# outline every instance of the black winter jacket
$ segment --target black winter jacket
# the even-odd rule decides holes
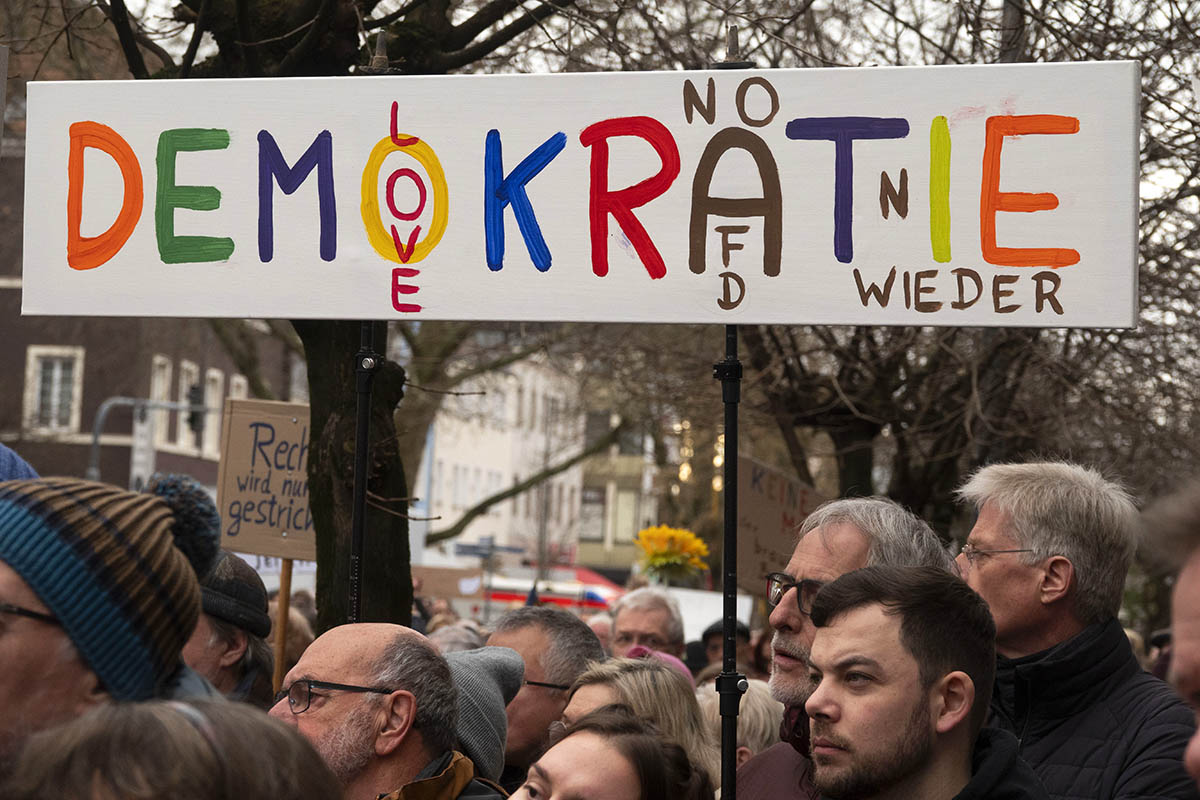
[[[1048,800],[1048,795],[1032,769],[1018,755],[1018,745],[1016,739],[1006,731],[986,727],[980,734],[973,753],[971,778],[966,786],[955,796],[954,800]]]
[[[1021,757],[1031,765],[1051,797],[1057,800],[1200,800],[1200,793],[1182,766],[1183,751],[1196,726],[1191,712],[1165,683],[1141,670],[1118,620],[1112,619],[1105,623],[1092,625],[1078,635],[1046,651],[1017,659],[999,658],[989,725],[1007,730],[1017,737]]]

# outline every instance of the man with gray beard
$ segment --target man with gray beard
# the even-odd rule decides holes
[[[772,672],[769,684],[773,695],[786,707],[780,742],[747,762],[737,772],[737,794],[740,800],[788,800],[794,798],[813,800],[819,796],[812,784],[812,765],[809,759],[809,727],[804,705],[810,695],[809,654],[816,630],[809,616],[814,598],[821,587],[844,574],[865,566],[933,566],[957,574],[952,558],[940,539],[924,521],[886,497],[840,499],[825,503],[808,516],[798,531],[798,543],[784,572],[767,575],[768,600],[773,608],[769,620],[774,630]]]
[[[441,800],[495,800],[505,795],[478,777],[472,760],[456,750],[457,694],[449,665],[423,635],[403,626],[380,623],[360,623],[335,627],[316,639],[285,678],[271,715],[297,728],[310,741],[345,787],[345,800],[406,800],[417,797]]]

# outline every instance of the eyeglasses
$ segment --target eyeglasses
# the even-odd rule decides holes
[[[536,681],[525,679],[527,680],[523,680],[523,685],[528,685],[566,691],[570,689],[570,685]]]
[[[388,694],[392,693],[394,689],[371,687],[366,687],[315,680],[303,679],[294,681],[289,687],[280,691],[275,697],[275,704],[286,697],[288,701],[289,708],[293,714],[300,714],[307,710],[311,702],[313,689],[324,690],[334,690],[350,692]]]
[[[974,565],[981,557],[1009,553],[1019,553],[1034,552],[1030,548],[986,550],[977,548],[972,544],[968,542],[963,545],[960,551],[970,565]]]
[[[626,632],[618,632],[613,638],[613,644],[620,647],[625,648],[634,645],[641,645],[651,650],[663,651],[668,645],[668,641],[654,634],[645,635],[638,633]]]
[[[7,613],[34,619],[49,624],[61,627],[62,625],[61,621],[55,617],[49,614],[36,611],[5,602],[0,602],[0,613]]]
[[[784,573],[772,573],[766,576],[767,586],[767,597],[769,604],[773,607],[778,606],[787,592],[793,588],[797,589],[796,598],[798,610],[807,617],[811,612],[813,600],[824,583],[813,579],[803,579],[799,581],[794,581],[791,576]]]

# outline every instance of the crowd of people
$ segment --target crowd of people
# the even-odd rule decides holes
[[[335,626],[315,637],[301,608],[292,609],[281,691],[272,693],[271,602],[258,574],[236,555],[220,550],[218,513],[202,487],[184,476],[159,476],[143,493],[71,478],[41,478],[0,444],[0,723],[0,798],[62,798],[344,798],[348,800],[575,800],[709,800],[721,794],[720,701],[712,685],[724,644],[719,624],[689,648],[680,611],[670,594],[652,586],[629,591],[607,613],[586,619],[547,605],[511,609],[488,628],[422,607],[422,630],[385,622]],[[784,571],[766,576],[770,631],[757,635],[744,626],[735,631],[740,671],[748,675],[736,732],[736,786],[724,790],[746,800],[897,798],[946,800],[1200,798],[1200,482],[1139,510],[1131,496],[1095,471],[1063,462],[984,466],[957,491],[978,517],[956,556],[920,518],[886,498],[851,498],[826,502],[801,524]],[[1139,545],[1175,577],[1168,682],[1150,673],[1119,621],[1125,580]]]

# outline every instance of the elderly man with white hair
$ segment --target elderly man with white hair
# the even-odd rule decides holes
[[[1021,756],[1033,767],[1052,798],[1195,798],[1200,796],[1182,766],[1182,754],[1195,726],[1192,714],[1165,683],[1143,671],[1117,618],[1138,534],[1138,515],[1131,498],[1122,488],[1091,469],[1068,463],[995,464],[977,471],[957,493],[979,510],[977,519],[957,560],[966,581],[987,601],[996,623],[997,672],[991,703],[991,725],[1013,732],[1021,742]]]

